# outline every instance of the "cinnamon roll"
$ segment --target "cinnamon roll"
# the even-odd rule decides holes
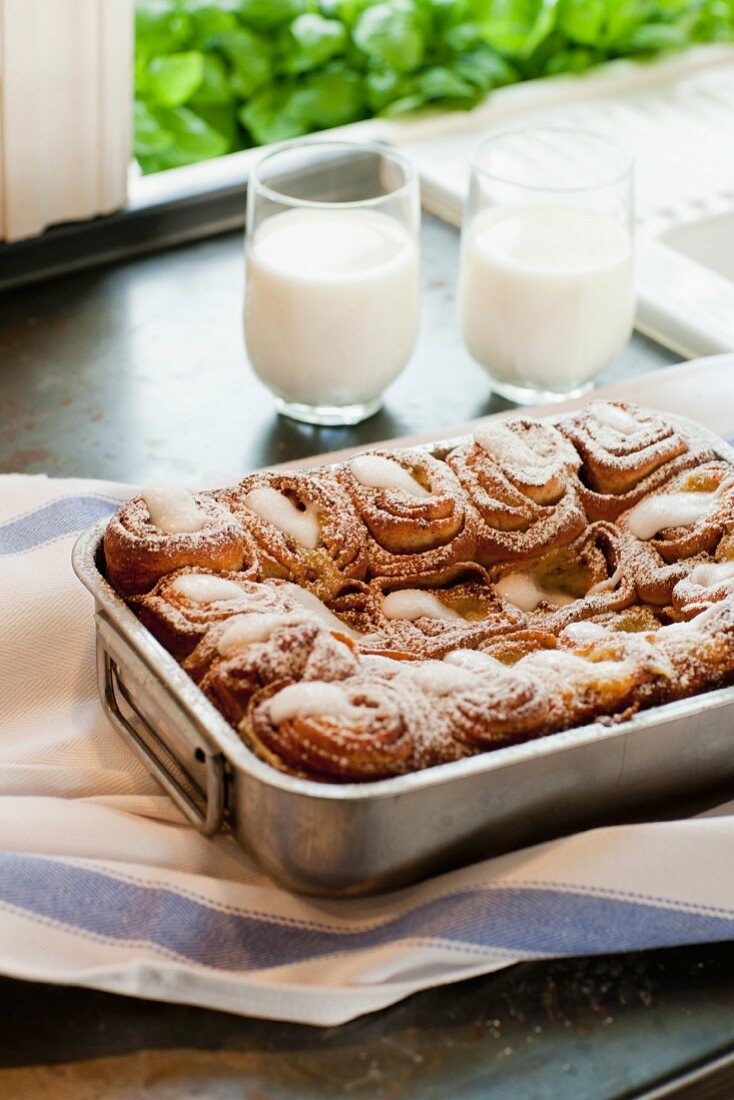
[[[650,495],[619,517],[619,527],[643,543],[647,543],[665,563],[674,564],[698,554],[713,552],[726,533],[734,527],[734,478],[731,465],[720,461],[713,461],[681,473],[668,482],[659,492]]]
[[[341,466],[336,473],[368,531],[368,555],[370,576],[388,578],[410,574],[421,583],[439,583],[463,563],[471,560],[476,545],[476,519],[460,485],[446,464],[421,451],[397,451],[364,454]]]
[[[638,706],[648,706],[684,697],[700,691],[731,682],[734,677],[734,602],[727,600],[712,605],[691,620],[663,625],[653,632],[638,634],[602,632],[584,645],[577,645],[575,653],[593,662],[616,662],[620,667],[627,665],[634,683],[633,692]]]
[[[680,432],[658,415],[628,403],[593,401],[580,412],[559,422],[559,429],[574,445],[582,460],[579,473],[581,498],[589,518],[614,521],[619,516],[682,470],[713,457],[711,450],[690,444]]]
[[[259,691],[273,683],[318,681],[335,682],[343,680],[355,673],[358,666],[350,641],[343,636],[336,636],[316,622],[307,620],[297,613],[289,615],[251,615],[241,621],[235,620],[211,633],[216,636],[203,642],[195,658],[183,667],[202,673],[198,686],[230,723],[236,726],[244,718],[250,699]]]
[[[636,547],[634,541],[611,524],[597,522],[589,525],[585,532],[569,545],[522,566],[497,567],[492,575],[495,589],[506,610],[513,608],[526,614],[533,624],[545,630],[559,630],[568,622],[623,609],[635,602],[636,592],[632,566]]]
[[[531,653],[557,648],[558,642],[556,635],[541,628],[512,631],[498,637],[493,636],[479,644],[478,649],[483,653],[490,655],[502,664],[510,666],[516,664]]]
[[[676,584],[672,592],[672,606],[681,618],[690,619],[705,611],[711,604],[734,597],[734,560],[730,559],[710,559],[697,561]]]
[[[685,582],[692,571],[715,560],[724,562],[734,558],[734,478],[731,466],[723,462],[711,462],[678,475],[658,493],[648,496],[620,518],[620,527],[631,532],[638,541],[636,580],[638,597],[652,604],[668,605],[677,587]]]
[[[500,748],[536,736],[545,726],[549,714],[545,690],[522,673],[505,667],[488,654],[471,650],[454,650],[441,661],[429,660],[402,667],[394,681],[413,700],[412,713],[416,719],[413,735],[413,767],[425,767],[448,762],[481,751]]]
[[[352,648],[359,635],[312,594],[286,582],[270,581],[257,586],[264,590],[264,597],[259,604],[254,600],[250,605],[237,608],[235,615],[222,622],[213,622],[196,646],[183,661],[183,667],[198,683],[214,664],[224,657],[233,657],[247,650],[253,645],[268,641],[273,633],[282,627],[308,623],[321,631],[326,631]]]
[[[651,639],[671,666],[670,687],[667,698],[674,699],[683,697],[734,681],[734,601],[727,599],[712,604],[705,610],[689,621],[662,626]]]
[[[367,566],[367,534],[348,497],[334,478],[324,469],[305,473],[257,473],[245,478],[235,489],[222,491],[218,496],[254,540],[264,576],[287,579],[308,589],[324,600],[332,598],[350,581],[364,577]]]
[[[252,698],[247,717],[238,726],[243,739],[255,753],[280,769],[307,776],[344,782],[374,780],[402,773],[406,770],[413,748],[403,693],[388,681],[363,682],[346,680],[340,683],[318,682],[274,685]]]
[[[210,494],[151,488],[119,510],[104,536],[108,575],[143,621],[259,756],[289,773],[328,782],[366,782],[450,762],[588,722],[617,723],[639,709],[734,681],[734,466],[716,458],[688,432],[634,406],[596,402],[555,428],[527,418],[483,426],[470,444],[427,453],[420,450],[362,455],[335,470],[251,475],[235,488]]]
[[[453,711],[452,731],[456,740],[477,751],[486,751],[521,742],[548,731],[549,705],[548,692],[521,670],[512,669],[487,676],[473,689],[457,694]]]
[[[310,777],[359,783],[454,761],[488,748],[499,748],[538,734],[547,718],[547,701],[527,677],[506,671],[485,655],[484,662],[493,666],[483,674],[437,661],[421,661],[400,667],[387,676],[358,676],[336,684],[322,683],[276,686],[255,696],[239,731],[255,752],[280,768]]]
[[[256,578],[259,573],[258,559],[252,541],[224,506],[207,493],[191,493],[179,487],[151,485],[139,495],[123,504],[110,521],[104,534],[104,552],[107,576],[113,586],[128,596],[149,591],[160,577],[185,566],[194,566],[217,571],[242,571],[247,578]]]
[[[669,608],[673,600],[673,593],[680,582],[698,565],[712,560],[709,553],[696,554],[689,558],[670,563],[665,562],[653,542],[644,543],[640,542],[637,545],[634,569],[635,585],[639,599],[647,604],[663,609]]]
[[[457,447],[446,458],[478,512],[477,559],[487,565],[536,557],[567,544],[583,530],[586,520],[578,495],[574,473],[580,461],[572,447],[554,427],[537,421],[523,419],[504,423],[490,424],[476,431],[474,443]]]
[[[560,645],[543,644],[542,634],[535,639],[539,644],[530,644],[511,667],[505,669],[505,685],[531,685],[533,693],[527,701],[533,704],[539,725],[516,731],[516,740],[532,734],[532,730],[545,734],[604,717],[626,716],[645,702],[652,700],[650,685],[662,679],[666,684],[671,672],[670,664],[645,640],[631,635],[617,635],[615,640],[612,634],[597,623],[574,623],[563,632]],[[482,652],[473,656],[492,660],[491,655]],[[518,699],[518,712],[522,709]]]
[[[141,621],[163,646],[178,659],[186,657],[214,624],[244,612],[259,612],[272,611],[291,606],[281,587],[272,583],[257,583],[241,572],[224,571],[216,573],[200,568],[185,567],[174,571],[161,578],[149,593],[129,598],[129,604]]]
[[[410,577],[390,582],[383,579],[373,582],[373,587],[379,598],[383,624],[374,634],[367,635],[360,643],[363,648],[401,650],[422,657],[439,657],[453,649],[474,647],[489,634],[499,634],[523,625],[525,618],[517,609],[503,606],[484,569],[476,565],[469,565],[452,581],[438,588],[419,588],[411,586]]]
[[[660,687],[654,694],[655,685],[664,684],[666,689],[671,669],[649,645],[643,649],[637,640],[640,636],[617,634],[616,639],[626,639],[611,646],[606,639],[596,640],[583,647],[576,646],[571,652],[564,650],[532,654],[520,666],[524,672],[551,685],[549,727],[558,731],[600,719],[613,720],[628,717],[643,705],[648,705],[663,695]],[[628,639],[635,639],[634,646],[628,643]]]

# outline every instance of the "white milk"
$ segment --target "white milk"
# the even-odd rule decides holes
[[[274,215],[262,224],[248,248],[245,323],[247,351],[258,376],[282,398],[296,403],[338,405],[365,403],[377,398],[406,366],[416,339],[419,313],[418,246],[407,230],[393,218],[375,211],[302,209]]]
[[[476,217],[469,227],[463,244],[461,302],[463,333],[470,354],[498,380],[518,384],[527,383],[551,390],[565,390],[587,381],[608,364],[629,336],[633,319],[634,301],[631,241],[623,228],[608,215],[587,209],[561,206],[533,206],[488,210]]]

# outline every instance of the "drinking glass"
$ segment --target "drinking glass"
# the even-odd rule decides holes
[[[634,316],[632,225],[632,157],[604,135],[572,129],[532,127],[502,132],[482,143],[474,157],[463,228],[459,298],[463,337],[470,355],[489,373],[493,390],[519,404],[547,402],[578,396],[593,386],[593,379],[608,365],[629,338]]]
[[[297,420],[320,425],[350,425],[373,415],[381,407],[384,391],[406,367],[415,346],[419,319],[419,195],[414,168],[400,155],[385,146],[337,140],[298,141],[265,156],[255,167],[248,182],[246,252],[245,337],[247,352],[255,373],[275,395],[278,412]]]

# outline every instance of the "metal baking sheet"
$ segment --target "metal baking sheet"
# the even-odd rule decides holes
[[[370,783],[332,785],[290,776],[257,759],[179,665],[148,632],[105,579],[102,543],[105,520],[82,533],[73,550],[73,566],[80,580],[94,596],[100,697],[110,721],[186,814],[208,836],[225,826],[275,880],[295,891],[327,896],[368,894],[404,885],[433,873],[643,810],[647,817],[656,806],[734,784],[734,687],[722,688],[647,710],[616,726],[592,724],[415,773]],[[734,451],[702,427],[672,416],[668,418],[708,437],[723,459],[734,461]]]

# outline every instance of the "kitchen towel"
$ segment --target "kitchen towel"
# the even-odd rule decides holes
[[[329,1026],[390,1004],[418,990],[496,970],[521,960],[625,951],[734,938],[734,804],[699,818],[598,829],[489,860],[379,898],[329,901],[297,897],[273,885],[227,835],[207,841],[191,828],[105,721],[95,684],[92,600],[73,574],[69,558],[75,537],[87,524],[110,513],[131,490],[107,483],[6,474],[0,482],[0,972],[25,979],[82,985],[160,1000],[187,1002],[239,1013]]]

